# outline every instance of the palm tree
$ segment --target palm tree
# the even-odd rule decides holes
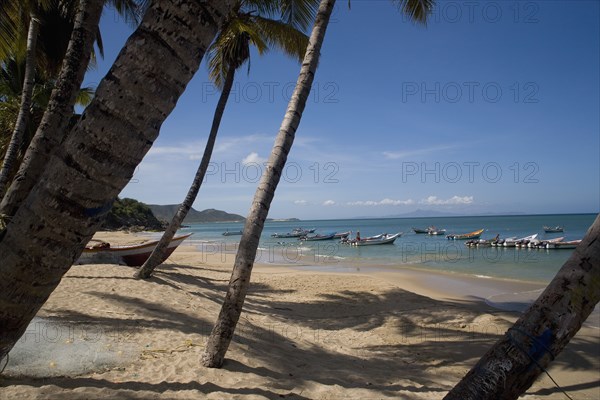
[[[96,90],[96,95],[75,126],[46,166],[45,170],[26,200],[0,234],[0,305],[0,362],[6,357],[33,317],[55,288],[101,224],[118,194],[130,179],[139,163],[156,138],[161,125],[173,109],[178,99],[198,68],[203,56],[232,7],[234,0],[180,0],[176,2],[165,0],[154,0],[148,9],[141,24],[130,37],[111,68]]]
[[[18,151],[21,145],[25,132],[29,118],[29,111],[34,87],[35,67],[35,59],[37,40],[39,28],[39,18],[37,14],[37,6],[36,2],[31,2],[30,20],[27,38],[27,48],[25,60],[25,70],[21,100],[18,116],[14,129],[3,160],[2,168],[0,168],[0,198],[3,198],[12,172],[15,167]]]
[[[52,34],[46,33],[41,41],[42,55],[40,63],[45,74],[55,75],[62,60],[64,61],[56,89],[53,93],[47,110],[40,126],[38,119],[30,131],[37,131],[35,140],[30,144],[27,140],[27,147],[31,147],[24,158],[24,162],[20,167],[13,185],[4,197],[0,189],[0,214],[10,217],[14,214],[37,180],[54,149],[60,144],[66,133],[73,114],[73,106],[76,100],[81,100],[81,95],[90,92],[85,89],[79,89],[90,60],[94,60],[93,44],[95,40],[102,55],[102,42],[98,26],[102,7],[106,4],[111,4],[128,23],[137,24],[142,13],[147,7],[147,0],[119,0],[81,1],[78,8],[75,1],[51,0],[52,8],[43,11],[41,30],[53,28]],[[21,147],[25,147],[21,138]],[[9,180],[12,175],[7,172]]]
[[[37,180],[53,151],[60,143],[68,130],[68,126],[74,113],[73,107],[75,103],[81,104],[81,100],[88,100],[86,106],[92,98],[82,98],[81,94],[91,93],[89,88],[79,89],[93,52],[93,44],[96,37],[99,20],[104,4],[104,0],[81,0],[68,48],[64,60],[64,65],[61,70],[49,99],[42,108],[46,110],[41,121],[33,124],[37,129],[33,140],[27,141],[28,148],[15,179],[4,197],[0,200],[0,215],[10,218],[14,214]]]
[[[236,70],[250,60],[250,45],[255,46],[260,54],[267,52],[270,46],[276,46],[290,56],[302,61],[309,38],[293,26],[310,19],[316,5],[314,0],[303,0],[305,10],[308,15],[292,16],[292,20],[286,23],[261,16],[260,1],[244,0],[237,2],[231,15],[208,51],[208,63],[211,77],[216,86],[221,89],[221,95],[216,107],[210,132],[202,159],[185,199],[170,222],[161,239],[149,258],[133,276],[144,279],[149,278],[156,267],[164,261],[167,247],[178,230],[196,198],[209,164],[219,127],[234,80]],[[289,0],[272,1],[280,9],[266,9],[269,14],[285,12]]]
[[[516,399],[526,391],[557,355],[561,352],[578,330],[600,300],[600,213],[583,240],[537,300],[446,396],[447,400],[467,400]]]
[[[312,84],[319,60],[321,48],[331,13],[335,4],[335,0],[321,0],[309,43],[295,89],[290,101],[279,132],[276,138],[266,170],[256,191],[237,252],[229,285],[221,310],[202,357],[202,365],[209,367],[221,367],[241,313],[246,294],[248,290],[252,269],[260,238],[268,212],[294,139]],[[431,7],[433,0],[404,0],[400,2],[400,9],[415,21],[424,22]]]

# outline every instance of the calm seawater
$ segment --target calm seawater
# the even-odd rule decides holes
[[[413,268],[548,283],[574,250],[544,250],[488,247],[471,249],[465,246],[464,241],[449,241],[443,236],[431,236],[414,233],[411,228],[425,228],[432,225],[446,229],[448,233],[466,233],[485,228],[482,239],[490,239],[499,234],[501,238],[516,236],[522,237],[537,233],[542,240],[562,236],[567,240],[582,239],[594,220],[597,214],[562,214],[558,215],[536,215],[455,217],[376,219],[308,220],[293,222],[268,222],[263,232],[257,257],[257,262],[289,265],[299,267],[345,270],[354,270],[366,267],[383,267],[387,269],[409,264]],[[195,232],[186,243],[197,246],[202,254],[220,254],[224,261],[233,260],[240,236],[223,236],[222,232],[243,230],[243,223],[212,223],[208,224],[195,224],[182,229],[180,233]],[[300,242],[296,239],[271,238],[271,234],[288,232],[297,227],[308,229],[315,228],[317,233],[353,231],[352,238],[358,229],[362,237],[384,233],[405,232],[393,245],[358,247],[343,245],[336,241]],[[545,234],[544,226],[564,226],[564,233]]]

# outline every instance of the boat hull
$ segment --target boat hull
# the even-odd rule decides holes
[[[102,248],[85,248],[79,260],[80,264],[88,261],[93,263],[95,259],[101,261],[103,260],[115,262],[123,261],[127,266],[141,266],[148,259],[160,241],[156,240],[144,244],[127,246]],[[192,233],[173,238],[167,247],[166,252],[167,257],[171,255],[180,244],[186,239],[192,235]]]

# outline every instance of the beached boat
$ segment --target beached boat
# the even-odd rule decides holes
[[[242,230],[236,231],[230,231],[226,230],[228,231],[222,233],[223,236],[227,236],[242,235],[243,233],[243,231]]]
[[[355,240],[351,243],[352,245],[359,246],[381,245],[386,244],[393,244],[395,240],[404,233],[400,232],[392,235],[388,234],[376,235],[379,237],[375,239],[368,238],[359,240],[359,241]]]
[[[558,226],[554,227],[544,226],[543,228],[546,233],[559,233],[564,231],[564,229],[562,226]]]
[[[299,238],[299,240],[304,241],[316,241],[331,240],[335,238],[335,233],[331,233],[329,234],[318,234],[310,236],[304,236]]]
[[[464,234],[452,234],[445,236],[450,240],[461,240],[478,239],[484,231],[484,229],[481,229],[476,231]]]
[[[142,244],[118,246],[112,246],[106,242],[100,242],[96,244],[86,246],[81,256],[78,261],[79,264],[90,263],[95,263],[105,261],[118,263],[122,261],[129,266],[141,266],[149,257],[159,242],[159,240],[154,240]],[[190,233],[185,235],[174,237],[169,244],[166,251],[167,257],[171,255],[182,242],[194,233]]]

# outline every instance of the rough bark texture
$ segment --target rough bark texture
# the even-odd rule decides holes
[[[4,358],[24,331],[30,321],[52,292],[100,225],[115,198],[131,177],[135,168],[156,138],[162,123],[175,106],[176,102],[197,69],[204,54],[234,1],[158,0],[153,1],[141,24],[129,39],[110,70],[97,89],[96,96],[59,150],[53,155],[42,176],[1,235],[0,246],[0,361]]]
[[[134,275],[135,278],[145,279],[149,278],[156,267],[166,260],[165,254],[167,247],[182,223],[193,204],[196,198],[209,165],[220,124],[231,90],[235,76],[235,68],[230,68],[226,76],[223,89],[216,107],[214,115],[211,129],[203,155],[202,159],[185,199],[172,219],[156,247],[149,258],[139,270]]]
[[[39,30],[39,21],[36,16],[32,14],[30,20],[28,32],[25,69],[20,108],[14,130],[3,161],[2,167],[0,170],[0,198],[4,197],[16,165],[19,150],[22,144],[29,118],[35,80],[35,56],[37,44],[37,38]]]
[[[52,152],[57,148],[66,135],[67,126],[73,113],[73,107],[93,50],[93,44],[105,0],[81,0],[74,27],[61,71],[57,79],[57,84],[52,93],[47,109],[17,173],[8,191],[0,204],[0,213],[10,217],[14,215],[17,209],[27,196],[43,172]]]
[[[260,238],[268,212],[295,136],[312,84],[317,67],[321,48],[331,13],[336,0],[322,0],[319,8],[296,86],[274,144],[267,167],[255,194],[252,206],[247,219],[236,257],[226,296],[217,321],[211,333],[201,361],[204,366],[211,367],[222,367],[225,355],[234,333],[236,325],[239,319],[250,281],[250,277]]]
[[[563,349],[577,332],[600,299],[600,214],[581,243],[537,300],[525,313],[446,396],[446,400],[459,400],[516,399],[527,390],[548,365]]]

